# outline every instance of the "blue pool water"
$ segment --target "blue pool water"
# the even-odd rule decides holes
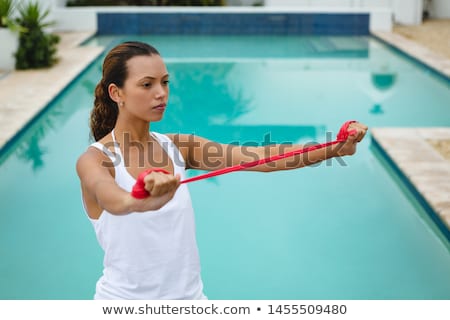
[[[266,174],[253,172],[233,173],[189,185],[195,210],[205,292],[210,299],[450,299],[450,244],[373,146],[369,135],[360,145],[357,155],[341,162],[336,159],[304,169]],[[86,45],[101,44],[109,47],[123,40],[144,40],[156,46],[164,57],[171,77],[171,96],[164,120],[151,126],[153,131],[193,133],[224,143],[293,143],[322,142],[333,138],[343,121],[356,119],[372,127],[450,126],[450,83],[370,37],[272,37],[145,36],[139,37],[97,37]],[[1,196],[0,235],[0,299],[91,299],[102,268],[102,255],[92,228],[81,207],[79,184],[74,163],[89,144],[88,119],[93,99],[93,90],[101,74],[102,56],[70,85],[0,156],[0,192]]]

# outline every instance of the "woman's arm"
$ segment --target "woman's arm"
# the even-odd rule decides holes
[[[282,145],[256,146],[239,146],[226,144],[222,144],[208,140],[204,138],[192,135],[172,135],[171,138],[178,147],[183,156],[186,161],[186,168],[212,171],[244,163],[262,159],[302,148],[300,145]],[[355,122],[348,127],[348,131],[356,130],[355,134],[349,136],[345,142],[338,143],[330,146],[276,161],[245,169],[248,170],[266,172],[294,169],[310,165],[333,157],[340,156],[351,155],[356,152],[356,144],[361,141],[364,137],[368,128],[361,123]]]
[[[88,212],[91,217],[99,217],[103,209],[113,214],[120,215],[127,214],[131,212],[140,212],[159,209],[165,204],[172,199],[179,185],[180,177],[154,172],[146,176],[144,180],[145,184],[145,188],[152,196],[141,200],[133,198],[129,193],[118,186],[113,177],[114,172],[113,165],[110,159],[100,151],[90,147],[77,161],[76,169],[81,182],[83,196]]]

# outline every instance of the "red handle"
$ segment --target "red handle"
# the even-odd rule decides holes
[[[347,140],[348,136],[351,135],[356,134],[357,131],[354,129],[349,132],[347,131],[350,124],[356,122],[355,120],[351,120],[344,123],[340,129],[337,135],[337,141],[342,142],[346,140]]]
[[[161,172],[166,174],[170,174],[169,172],[163,169],[155,168],[151,168],[153,169],[148,169],[140,173],[135,184],[132,189],[131,194],[134,198],[140,199],[144,199],[150,195],[148,191],[145,188],[144,178],[149,174],[152,172]]]

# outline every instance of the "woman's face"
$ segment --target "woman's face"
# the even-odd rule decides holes
[[[162,119],[168,99],[169,89],[168,81],[169,77],[165,64],[160,56],[155,54],[150,56],[135,56],[127,61],[128,76],[121,91],[122,97],[124,104],[123,108],[134,116],[148,122],[158,121]]]

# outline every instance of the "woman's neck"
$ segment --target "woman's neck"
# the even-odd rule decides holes
[[[149,132],[150,128],[150,123],[146,122],[142,122],[130,124],[130,122],[126,122],[124,123],[118,120],[115,126],[114,131],[116,139],[120,141],[124,140],[126,135],[127,136],[126,140],[130,142],[134,142],[139,141],[143,143],[147,143],[150,138]]]

